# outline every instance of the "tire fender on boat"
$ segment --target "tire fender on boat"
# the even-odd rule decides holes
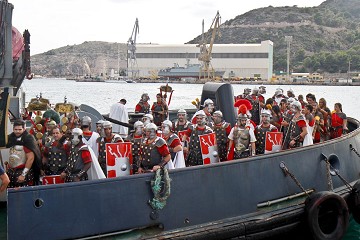
[[[353,185],[353,189],[347,197],[346,199],[348,206],[349,209],[352,214],[355,221],[360,224],[360,180],[359,180]]]
[[[313,235],[314,239],[320,239],[318,240],[328,239],[326,240],[335,239],[341,239],[345,234],[349,224],[349,211],[345,200],[340,196],[332,192],[327,191],[323,191],[312,194],[306,201],[305,206],[307,223]]]

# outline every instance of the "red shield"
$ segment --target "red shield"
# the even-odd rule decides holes
[[[116,143],[106,143],[106,151],[107,173],[107,177],[110,178],[118,177],[133,174],[132,171],[132,166],[133,162],[132,155],[132,146],[131,142],[120,142]]]
[[[266,132],[265,152],[265,154],[268,153],[280,151],[282,146],[283,138],[283,133],[281,132]]]
[[[45,185],[56,184],[60,184],[65,182],[66,181],[59,176],[61,175],[47,175],[49,176],[44,176],[42,179],[42,184]]]
[[[178,136],[181,142],[183,143],[183,140],[182,139],[185,134],[186,136],[185,132],[186,134],[187,130],[181,130],[183,131],[178,131]],[[186,139],[187,143],[188,142],[190,138],[187,136]]]
[[[204,165],[207,164],[219,162],[219,158],[218,156],[216,138],[215,133],[210,133],[208,134],[200,135],[199,137],[203,162]]]
[[[164,133],[163,135],[162,131],[157,131],[156,135],[159,137],[164,138]]]

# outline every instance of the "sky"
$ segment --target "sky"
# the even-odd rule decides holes
[[[184,44],[202,33],[202,20],[205,20],[205,32],[209,28],[218,10],[220,14],[222,23],[244,13],[257,8],[272,6],[286,6],[311,7],[320,5],[324,0],[180,0],[176,1],[170,0],[71,0],[7,0],[14,5],[13,16],[13,24],[21,33],[27,28],[31,35],[31,55],[45,52],[49,50],[69,45],[80,44],[86,41],[98,41],[126,43],[131,35],[137,17],[139,21],[139,33],[137,37],[137,43]]]

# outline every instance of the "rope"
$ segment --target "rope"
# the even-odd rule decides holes
[[[351,143],[350,146],[350,150],[353,151],[360,159],[360,154],[352,145]]]
[[[150,206],[155,210],[159,210],[164,208],[165,207],[167,198],[170,196],[170,184],[171,180],[169,177],[168,171],[169,170],[160,168],[156,171],[155,175],[155,179],[151,181],[151,188],[154,195],[153,199],[149,201]],[[163,174],[160,173],[163,171]]]
[[[281,162],[280,167],[283,171],[286,176],[289,175],[293,180],[298,187],[308,196],[309,196],[308,192],[304,189],[300,183],[296,178],[289,170],[286,166],[284,162]]]
[[[326,173],[328,182],[327,180],[327,182],[329,191],[333,191],[333,184],[330,171],[331,169],[331,165],[327,158],[326,157],[325,163],[326,161],[326,167],[327,171]]]

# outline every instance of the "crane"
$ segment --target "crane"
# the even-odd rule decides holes
[[[138,18],[136,18],[135,23],[133,28],[132,33],[130,37],[127,42],[128,54],[128,76],[129,78],[129,73],[131,73],[131,79],[135,79],[138,78],[139,74],[136,57],[136,41],[137,35],[139,32],[139,27]]]
[[[209,30],[212,30],[211,37],[209,44],[210,45],[207,45],[207,41],[205,40],[204,31],[204,21],[203,19],[202,26],[202,39],[200,44],[199,45],[200,49],[200,53],[198,57],[198,60],[202,62],[199,79],[200,78],[214,79],[214,70],[211,65],[211,60],[212,50],[214,42],[216,35],[221,36],[220,31],[220,23],[221,17],[218,10],[217,13],[215,17]]]

